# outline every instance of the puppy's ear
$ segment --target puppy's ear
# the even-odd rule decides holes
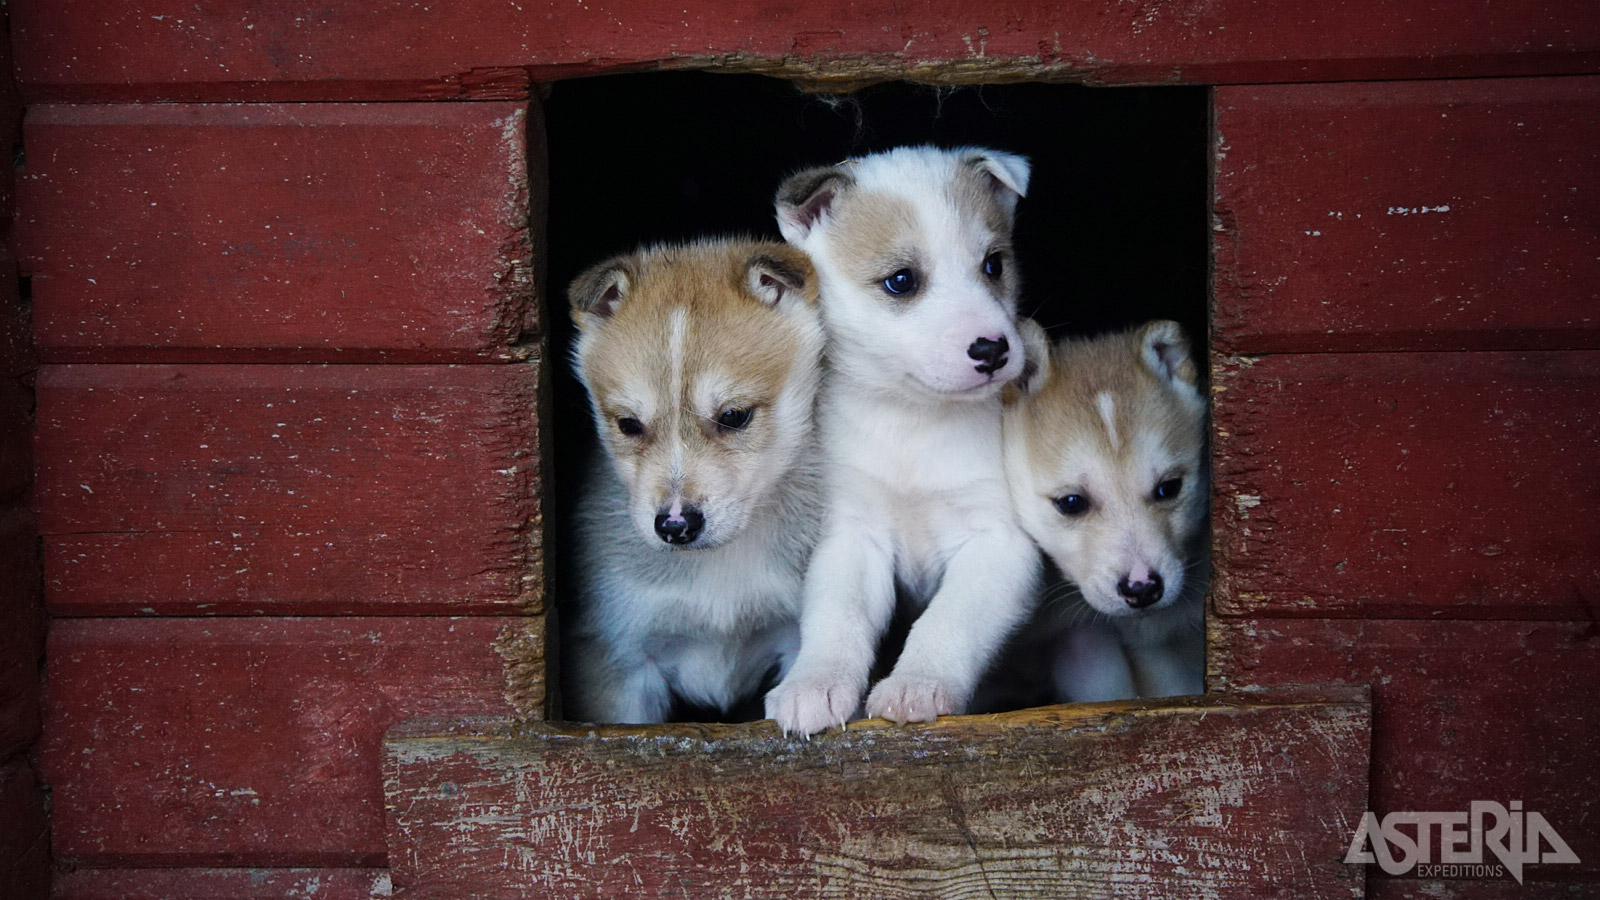
[[[800,243],[821,223],[826,219],[836,196],[855,181],[839,167],[822,167],[802,171],[786,178],[777,191],[775,205],[779,228],[785,239],[792,243]]]
[[[1145,324],[1139,331],[1139,351],[1141,359],[1146,368],[1186,399],[1204,403],[1200,392],[1198,367],[1192,356],[1189,343],[1178,323],[1170,320],[1158,320]]]
[[[965,158],[966,163],[975,167],[988,179],[997,199],[1009,214],[1014,214],[1018,200],[1026,195],[1030,177],[1031,167],[1028,158],[1012,153],[975,147]]]
[[[610,318],[627,296],[634,278],[634,258],[630,256],[618,256],[596,265],[583,272],[569,286],[568,295],[574,323],[582,330],[586,317]]]
[[[777,306],[783,303],[799,302],[814,306],[818,303],[817,279],[809,257],[794,247],[773,243],[761,245],[747,262],[746,281],[750,293],[769,306]]]
[[[1026,396],[1034,393],[1050,378],[1052,345],[1044,328],[1031,318],[1019,317],[1017,323],[1024,347],[1025,362],[1021,374],[1005,387],[1002,395],[1003,403],[1010,406]]]

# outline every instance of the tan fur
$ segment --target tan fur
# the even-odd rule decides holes
[[[583,361],[586,380],[601,416],[600,430],[620,465],[640,478],[672,467],[666,435],[681,437],[679,492],[693,499],[703,481],[723,481],[743,454],[760,454],[775,437],[771,428],[753,426],[731,433],[717,428],[716,417],[729,406],[753,409],[756,417],[768,414],[796,365],[815,364],[794,352],[800,341],[799,326],[775,314],[746,288],[751,259],[765,256],[800,273],[805,283],[794,299],[816,305],[816,279],[807,256],[793,248],[776,243],[720,242],[651,249],[624,261],[631,288],[613,316],[604,319],[575,303],[574,318],[580,330],[594,332]],[[674,366],[670,337],[675,313],[686,323],[678,396],[665,395]],[[624,416],[638,417],[648,429],[642,439],[629,439],[609,424]],[[667,472],[656,489],[655,503],[665,501],[674,473]],[[703,389],[714,382],[738,388],[709,397]]]
[[[640,251],[600,263],[575,279],[569,293],[578,334],[573,354],[605,452],[592,461],[574,517],[577,562],[563,614],[564,688],[570,716],[587,721],[656,722],[670,714],[675,698],[728,712],[752,697],[771,671],[785,672],[798,647],[797,617],[804,572],[822,516],[814,417],[824,344],[815,273],[805,253],[773,241],[709,240]]]
[[[1053,646],[1056,699],[1083,700],[1198,693],[1201,675],[1200,611],[1208,577],[1205,545],[1208,475],[1205,458],[1205,401],[1196,384],[1197,369],[1178,324],[1164,321],[1107,337],[1064,342],[1037,356],[1039,367],[1010,399],[1004,422],[1008,480],[1020,522],[1066,578],[1028,632],[1028,642]],[[1042,329],[1023,328],[1030,347],[1045,343]]]
[[[897,269],[917,266],[916,215],[911,206],[904,198],[881,192],[858,191],[840,200],[836,208],[833,242],[841,268],[850,280],[861,285],[874,285]]]
[[[1156,375],[1139,363],[1143,349],[1142,331],[1135,330],[1105,340],[1066,342],[1052,349],[1048,374],[1022,404],[1028,418],[1026,437],[1029,463],[1040,488],[1056,481],[1053,497],[1075,486],[1072,474],[1057,471],[1063,446],[1088,441],[1094,454],[1124,467],[1130,463],[1135,445],[1132,441],[1112,441],[1102,420],[1096,397],[1106,393],[1114,399],[1114,419],[1117,435],[1153,435],[1174,459],[1181,459],[1191,452],[1197,413],[1166,389]],[[1193,385],[1195,371],[1191,363],[1179,371]]]

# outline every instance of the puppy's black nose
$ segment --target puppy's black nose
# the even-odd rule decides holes
[[[1006,365],[1009,346],[1006,336],[1002,335],[995,339],[979,337],[969,346],[967,353],[970,358],[979,361],[975,367],[978,372],[985,374],[991,374]]]
[[[696,508],[685,506],[676,517],[664,512],[657,515],[654,522],[655,531],[666,543],[674,545],[687,545],[696,540],[704,525],[704,517]]]
[[[1132,581],[1125,575],[1117,585],[1118,592],[1132,608],[1141,609],[1155,604],[1162,598],[1164,591],[1164,583],[1159,573],[1152,571],[1148,573],[1148,580]]]

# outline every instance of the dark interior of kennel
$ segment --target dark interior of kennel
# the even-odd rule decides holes
[[[593,262],[643,245],[725,233],[778,238],[771,198],[782,177],[795,170],[907,144],[980,145],[1024,154],[1034,163],[1027,197],[1019,207],[1016,242],[1024,282],[1022,309],[1058,336],[1091,334],[1159,318],[1179,320],[1201,354],[1206,344],[1207,213],[1206,90],[1194,87],[1094,88],[1034,83],[946,88],[892,81],[843,95],[807,94],[792,84],[762,76],[689,73],[614,76],[557,82],[545,107],[550,163],[549,284],[554,396],[555,522],[568,521],[587,456],[595,451],[585,397],[566,363],[572,332],[563,291],[572,278]],[[559,564],[571,563],[563,527],[551,537]]]

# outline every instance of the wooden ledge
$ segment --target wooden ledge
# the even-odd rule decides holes
[[[1146,702],[1060,706],[902,727],[871,720],[809,739],[782,737],[771,722],[730,725],[599,726],[492,719],[410,721],[392,728],[385,742],[385,782],[394,883],[402,895],[434,898],[615,897],[899,897],[929,892],[956,897],[1105,897],[1116,884],[1118,897],[1359,897],[1365,873],[1341,861],[1366,801],[1371,708],[1363,690],[1311,688]]]

